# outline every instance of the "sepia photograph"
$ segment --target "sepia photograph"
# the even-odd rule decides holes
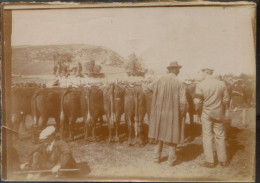
[[[98,3],[92,4],[62,3],[2,4],[2,106],[2,179],[10,181],[162,181],[189,182],[212,181],[255,182],[256,88],[256,4],[249,2],[212,3],[206,2],[165,2],[161,3]]]

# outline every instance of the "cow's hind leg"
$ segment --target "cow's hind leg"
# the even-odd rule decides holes
[[[98,140],[96,138],[96,133],[95,135],[96,131],[95,133],[96,129],[96,125],[98,118],[96,115],[95,117],[93,117],[92,123],[91,127],[92,125],[92,136],[94,141]]]
[[[42,118],[42,128],[46,128],[48,120],[48,117],[44,116]]]
[[[62,116],[60,120],[60,130],[59,128],[60,132],[60,138],[63,139],[64,139],[64,135],[66,124],[68,124],[68,120],[69,121],[67,116]]]
[[[112,126],[110,120],[110,116],[108,115],[106,115],[108,128],[109,136],[108,141],[109,143],[112,142],[111,131],[112,133]]]
[[[70,116],[69,123],[69,140],[74,140],[74,124],[76,120],[76,119],[73,115],[71,118]]]
[[[115,142],[119,142],[118,131],[118,127],[120,123],[120,116],[117,116],[117,118],[115,124]]]
[[[87,141],[88,137],[88,133],[89,131],[90,125],[87,119],[87,117],[85,117],[84,116],[83,121],[85,125],[84,130],[85,130],[84,141]]]
[[[39,122],[40,116],[36,114],[33,118],[34,123],[33,121],[32,126],[32,140],[33,144],[36,144],[38,141],[38,134]]]
[[[21,122],[24,130],[26,131],[27,130],[26,123],[26,115],[23,114],[21,117]]]
[[[56,131],[57,133],[55,134],[59,136],[60,130],[60,117],[58,116],[55,117]]]
[[[142,116],[139,120],[138,125],[138,142],[140,146],[143,146],[143,132],[144,134],[143,129],[143,118]]]
[[[131,117],[127,116],[128,130],[128,144],[129,146],[132,145],[132,128],[133,128],[132,124],[134,121],[134,117]]]
[[[103,124],[103,115],[100,115],[99,118],[99,122],[101,127]]]

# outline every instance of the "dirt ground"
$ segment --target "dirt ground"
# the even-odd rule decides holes
[[[187,141],[178,147],[177,152],[178,161],[175,166],[169,167],[167,163],[167,146],[164,145],[161,164],[157,164],[153,162],[153,157],[154,145],[147,143],[142,147],[138,145],[130,146],[127,145],[126,129],[126,124],[121,121],[120,128],[120,142],[116,143],[108,143],[107,139],[108,131],[105,123],[97,128],[97,132],[98,138],[97,142],[90,141],[86,143],[80,135],[73,141],[68,142],[74,157],[81,171],[77,176],[65,179],[82,180],[101,180],[105,179],[114,180],[130,179],[141,180],[150,180],[154,181],[158,180],[177,181],[230,181],[234,182],[241,181],[254,181],[255,153],[255,108],[248,108],[246,111],[246,121],[242,124],[242,110],[231,112],[232,120],[231,125],[227,125],[227,146],[229,161],[229,166],[225,168],[220,167],[219,165],[211,169],[198,166],[204,157],[201,141],[201,124],[196,124],[194,128],[190,129],[188,124],[185,132]],[[25,162],[26,156],[30,151],[32,147],[29,131],[24,131],[21,126],[20,130],[23,135],[16,139],[15,146],[18,152],[21,163]],[[82,125],[79,119],[77,125],[79,135],[83,133],[80,129]],[[29,116],[27,120],[27,128],[29,128],[31,120]],[[149,126],[145,125],[146,132],[146,134]],[[189,138],[192,133],[195,138]],[[51,118],[49,124],[53,123]]]

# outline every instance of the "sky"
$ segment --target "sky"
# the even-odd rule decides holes
[[[143,60],[145,65],[156,72],[165,72],[168,64],[173,61],[177,61],[182,67],[181,73],[190,76],[194,76],[200,68],[207,66],[215,68],[215,73],[223,74],[228,73],[240,74],[241,73],[255,73],[255,51],[252,24],[252,20],[254,13],[252,7],[241,7],[224,8],[220,7],[187,7],[127,8],[112,8],[65,10],[19,10],[13,11],[12,32],[12,46],[27,45],[51,45],[74,44],[86,44],[100,46],[104,46],[115,51],[124,57],[128,57],[133,52]]]

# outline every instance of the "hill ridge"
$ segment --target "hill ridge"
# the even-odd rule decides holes
[[[37,70],[41,74],[50,74],[52,71],[53,64],[51,64],[54,60],[54,56],[56,53],[63,54],[69,54],[72,58],[72,62],[80,62],[83,64],[92,60],[96,60],[96,64],[103,65],[107,65],[115,67],[123,67],[125,63],[126,59],[120,55],[120,54],[113,50],[104,46],[99,45],[79,44],[67,44],[65,45],[20,45],[12,47],[12,69],[13,73],[25,74],[30,74],[30,68],[26,68],[26,66],[30,67]],[[35,64],[39,64],[38,68]]]

